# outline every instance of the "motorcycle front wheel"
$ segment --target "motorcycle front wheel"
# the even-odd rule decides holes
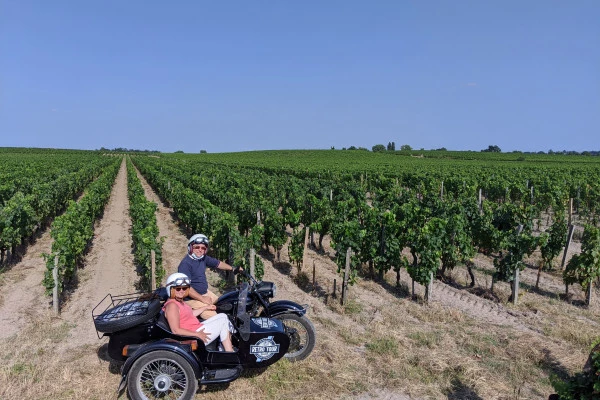
[[[169,351],[157,350],[142,356],[134,363],[129,373],[127,381],[127,388],[129,396],[134,400],[159,399],[188,400],[193,398],[198,388],[198,383],[193,370],[189,362],[179,355]]]
[[[282,314],[273,317],[282,321],[286,332],[290,339],[290,345],[287,352],[284,357],[292,362],[302,360],[309,356],[314,348],[316,341],[316,332],[312,323],[304,316],[299,316],[295,314]]]

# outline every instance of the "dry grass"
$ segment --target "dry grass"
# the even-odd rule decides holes
[[[246,371],[241,378],[229,384],[200,388],[197,399],[324,399],[358,397],[385,387],[385,395],[398,396],[409,395],[413,399],[544,399],[553,391],[548,380],[551,373],[564,376],[581,369],[589,351],[589,345],[598,337],[600,318],[597,309],[585,309],[533,292],[525,292],[517,308],[506,303],[507,310],[523,317],[529,329],[491,324],[439,303],[428,305],[413,301],[375,281],[363,280],[350,291],[349,301],[344,308],[339,303],[339,299],[321,298],[324,310],[310,315],[317,328],[319,342],[310,358],[300,363],[279,362],[265,370]],[[18,334],[0,342],[0,399],[115,399],[120,376],[116,366],[107,361],[102,347],[105,339],[64,352],[59,349],[68,341],[73,328],[69,322],[53,319],[49,312],[31,316],[35,322]]]

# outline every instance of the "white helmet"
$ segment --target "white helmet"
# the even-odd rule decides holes
[[[192,248],[193,244],[203,244],[207,246],[208,249],[209,245],[209,240],[207,236],[203,234],[195,234],[189,239],[188,244],[188,254],[192,254]]]
[[[171,294],[171,288],[173,287],[184,286],[190,286],[191,282],[187,275],[186,275],[182,273],[173,273],[167,278],[167,282],[165,286],[166,286],[167,294],[170,298]]]

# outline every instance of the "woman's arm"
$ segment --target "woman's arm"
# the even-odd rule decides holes
[[[204,342],[208,342],[208,335],[204,332],[204,328],[197,332],[185,329],[180,327],[180,319],[179,310],[176,304],[172,303],[167,304],[165,311],[165,316],[169,324],[170,329],[174,334],[184,336],[196,337],[200,339]]]
[[[197,309],[193,309],[192,311],[195,317],[197,317],[202,313],[205,311],[210,310],[216,310],[216,306],[214,305],[207,305],[209,306],[204,306]]]

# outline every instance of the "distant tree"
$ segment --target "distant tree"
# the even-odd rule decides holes
[[[395,142],[388,142],[387,149],[387,151],[395,151]]]
[[[486,149],[480,151],[483,152],[489,152],[500,153],[501,151],[501,149],[496,145],[491,145]]]
[[[368,151],[368,149],[364,147],[358,147],[358,150],[367,151]]]
[[[200,150],[200,154],[205,154],[208,152],[205,150]]]
[[[400,150],[403,151],[411,151],[412,149],[411,145],[405,144],[401,146]]]
[[[438,151],[447,151],[447,148],[443,147],[440,148],[435,150]]]
[[[332,150],[335,150],[335,147],[333,146],[332,145],[330,149]]]
[[[350,150],[356,150],[358,149],[354,146],[351,146],[347,149]]]
[[[372,149],[373,152],[382,152],[386,151],[386,147],[382,144],[377,144],[373,146]]]
[[[175,153],[184,153],[184,151],[182,150],[179,150],[175,151]]]

